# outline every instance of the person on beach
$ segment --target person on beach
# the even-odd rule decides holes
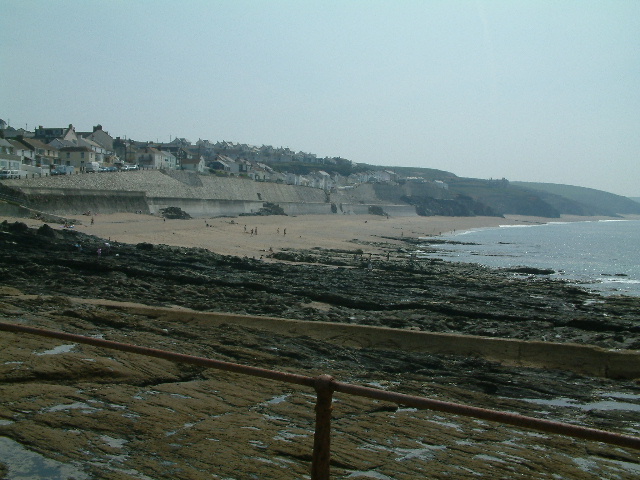
[[[91,225],[94,225],[94,217],[92,217],[91,220]]]

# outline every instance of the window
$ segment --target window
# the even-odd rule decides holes
[[[84,159],[85,157],[85,152],[81,152],[81,159]]]

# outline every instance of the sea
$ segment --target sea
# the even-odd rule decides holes
[[[493,228],[483,228],[443,235],[437,239],[452,242],[439,245],[427,245],[436,249],[436,253],[420,253],[420,256],[435,257],[450,261],[475,263],[498,268],[525,266],[555,271],[548,277],[571,281],[589,290],[605,295],[619,295],[640,296],[640,220],[616,220],[568,222],[552,222],[545,224],[517,225],[505,225]]]

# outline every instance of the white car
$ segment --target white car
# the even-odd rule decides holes
[[[3,179],[16,179],[20,178],[20,171],[18,170],[6,170],[2,169],[4,170],[0,170],[0,178]]]

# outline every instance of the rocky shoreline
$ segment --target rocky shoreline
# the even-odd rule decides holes
[[[410,255],[415,238],[397,238],[387,245],[382,240],[376,247],[389,250],[389,256],[364,254],[356,242],[351,250],[282,250],[264,255],[279,262],[220,255],[201,248],[188,248],[142,243],[135,245],[112,243],[105,248],[105,240],[70,230],[55,230],[45,225],[36,231],[19,222],[6,223],[1,226],[3,251],[13,253],[2,260],[2,284],[33,294],[55,295],[135,301],[151,305],[177,305],[203,311],[214,311],[320,321],[340,322],[447,333],[457,333],[516,339],[585,343],[608,348],[640,350],[640,299],[626,296],[598,296],[566,281],[550,280],[544,276],[493,270],[478,265],[446,262],[436,259],[417,259]],[[406,242],[406,247],[397,246],[397,241]]]
[[[161,348],[307,374],[332,373],[342,380],[383,385],[394,390],[533,415],[543,412],[552,418],[634,435],[639,433],[640,387],[637,382],[588,377],[560,371],[510,368],[478,359],[332,346],[309,338],[294,338],[232,325],[212,331],[202,326],[157,323],[152,317],[137,316],[99,307],[75,307],[65,297],[96,298],[213,311],[514,339],[582,343],[613,349],[640,350],[640,299],[621,296],[602,297],[567,283],[537,275],[497,271],[473,265],[413,259],[410,238],[381,239],[377,248],[390,254],[369,257],[356,242],[352,250],[302,249],[266,252],[263,260],[219,255],[204,249],[161,245],[113,243],[72,230],[30,229],[24,223],[0,223],[1,320],[94,335]],[[292,401],[267,403],[280,394],[263,384],[254,391],[240,394],[226,375],[145,361],[77,347],[76,352],[54,357],[35,357],[28,352],[45,349],[46,340],[28,339],[26,347],[16,346],[15,337],[3,334],[3,374],[0,433],[46,455],[81,465],[96,478],[118,478],[116,470],[128,468],[139,472],[130,478],[205,478],[205,471],[230,476],[247,458],[224,447],[219,459],[197,460],[198,455],[183,457],[187,445],[201,452],[206,432],[185,427],[180,447],[149,440],[164,435],[172,428],[159,420],[163,408],[173,409],[171,424],[188,424],[212,414],[177,405],[182,395],[194,401],[222,381],[229,389],[215,401],[239,415],[218,434],[229,441],[235,436],[267,459],[246,470],[264,478],[297,478],[308,470],[307,450],[297,442],[247,439],[247,430],[237,422],[262,422],[254,415],[279,415],[289,419],[278,427],[277,421],[260,428],[277,436],[278,429],[289,431],[309,413],[304,395],[284,386]],[[433,438],[432,449],[410,461],[397,461],[398,449],[409,449],[426,436],[411,437],[412,425],[437,423],[435,414],[407,415],[396,408],[364,407],[358,400],[345,399],[337,414],[344,422],[349,415],[359,420],[350,427],[338,426],[335,470],[344,476],[364,471],[399,478],[411,478],[418,474],[446,475],[448,463],[503,479],[526,473],[529,478],[541,478],[570,458],[584,458],[589,468],[577,461],[565,467],[567,478],[608,478],[640,471],[636,456],[622,449],[578,443],[555,437],[541,441],[508,428],[482,425],[483,435],[465,452],[461,445],[470,438],[473,421],[455,421],[466,427],[445,428]],[[128,412],[159,422],[145,431],[134,419],[126,427],[103,423],[119,412],[105,407],[95,416],[68,411],[45,411],[57,403],[82,402],[91,407],[91,400],[126,406]],[[545,450],[548,460],[540,463],[530,451],[509,452],[528,462],[528,467],[505,466],[498,460],[472,461],[487,447],[499,458],[509,434]],[[112,471],[99,466],[119,448],[97,447],[100,435],[128,441],[127,458]],[[92,464],[65,447],[54,449],[41,440],[43,435],[69,437],[103,461]],[[172,404],[133,405],[131,398],[149,391],[165,392]],[[592,403],[624,397],[623,408],[585,409],[569,405]],[[430,461],[434,445],[446,445],[436,465]],[[379,422],[394,426],[394,435],[373,428]],[[19,293],[40,296],[40,300],[20,300]],[[365,441],[362,429],[368,429],[365,453],[356,446]],[[473,473],[459,471],[455,478],[473,478]],[[308,443],[309,429],[297,433]],[[74,363],[90,354],[94,361]],[[163,473],[162,461],[173,462]],[[571,397],[569,404],[553,401]]]

